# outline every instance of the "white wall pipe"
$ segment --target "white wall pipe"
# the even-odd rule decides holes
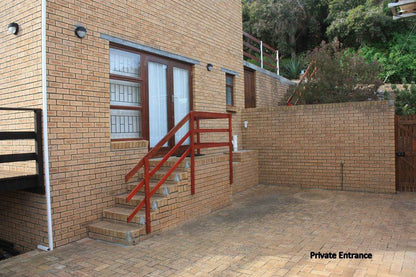
[[[47,214],[48,240],[48,248],[42,245],[38,245],[39,249],[47,251],[53,251],[53,239],[52,220],[51,207],[49,165],[49,158],[48,135],[48,120],[47,91],[47,71],[46,64],[47,66],[46,37],[46,14],[46,0],[42,0],[41,7],[41,41],[42,83],[42,87],[43,109],[42,113],[43,125],[43,139],[44,145],[43,149],[44,163],[44,173],[45,191]]]
[[[232,138],[233,151],[236,152],[238,151],[238,137],[237,135],[233,135]]]

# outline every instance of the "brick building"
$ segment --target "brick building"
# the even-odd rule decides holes
[[[88,225],[101,220],[105,209],[114,206],[114,197],[127,190],[124,176],[169,130],[191,110],[232,114],[232,132],[241,140],[241,111],[244,107],[244,78],[241,6],[240,1],[191,1],[109,1],[45,1],[19,0],[12,3],[1,1],[0,25],[13,28],[12,23],[17,23],[16,35],[4,30],[1,34],[1,58],[0,107],[44,109],[48,113],[42,118],[47,120],[47,166],[46,195],[22,191],[9,190],[1,194],[1,238],[15,243],[19,250],[33,249],[37,245],[47,245],[53,237],[49,247],[63,245],[87,236]],[[231,199],[228,177],[228,167],[221,162],[227,155],[220,155],[228,148],[220,148],[206,153],[217,153],[217,159],[196,162],[197,179],[204,177],[203,184],[210,184],[207,199],[192,202],[195,213],[190,215],[182,210],[175,213],[169,208],[170,217],[155,219],[154,229],[169,227],[198,214],[206,213],[229,203]],[[33,116],[31,111],[7,111],[1,111],[1,130],[28,131],[33,129]],[[0,146],[1,154],[36,151],[34,141],[3,141]],[[16,171],[34,174],[37,168],[33,161],[0,164],[2,174]],[[236,167],[235,174],[246,171],[243,165],[250,166],[249,153],[240,153],[237,159],[244,161]],[[117,218],[125,220],[122,214],[111,211],[104,212],[112,221]],[[96,225],[90,231],[100,238],[109,234],[108,230],[101,233]],[[251,180],[243,178],[247,183],[241,187],[258,182],[255,176]],[[176,144],[173,138],[166,147]],[[180,184],[178,189],[190,190]],[[204,164],[205,168],[197,169],[200,163]],[[79,37],[80,32],[86,32],[83,38]],[[270,82],[280,82],[275,77]],[[208,174],[213,170],[220,174]],[[48,204],[51,208],[48,220]]]
[[[15,243],[19,250],[26,251],[37,247],[50,249],[90,236],[94,238],[129,244],[137,243],[145,233],[143,225],[146,216],[141,210],[127,225],[126,220],[132,210],[143,201],[143,191],[126,203],[127,192],[136,187],[145,173],[141,171],[129,182],[125,183],[125,175],[190,111],[221,113],[232,117],[232,134],[238,136],[238,144],[244,146],[244,151],[234,152],[234,183],[230,187],[229,147],[201,150],[205,156],[196,157],[194,168],[186,158],[158,190],[149,203],[153,207],[150,215],[154,232],[173,227],[183,222],[227,205],[232,201],[232,193],[247,189],[262,180],[270,182],[276,175],[258,166],[273,164],[278,157],[268,154],[268,150],[258,146],[257,135],[271,143],[277,138],[249,132],[253,122],[261,127],[263,123],[276,124],[272,116],[263,117],[255,112],[259,108],[273,107],[279,103],[291,82],[275,74],[243,61],[241,0],[191,1],[49,1],[20,0],[12,2],[0,1],[0,26],[10,26],[9,30],[0,31],[0,73],[0,130],[26,132],[37,128],[33,125],[33,110],[1,110],[5,107],[41,109],[43,113],[43,156],[38,144],[30,140],[0,140],[0,155],[5,154],[38,151],[37,156],[45,159],[41,166],[33,161],[24,161],[17,163],[0,163],[0,183],[17,176],[4,174],[17,171],[32,175],[42,167],[45,171],[44,186],[35,193],[14,189],[2,189],[0,196],[0,239]],[[162,146],[166,154],[191,127],[186,125]],[[200,128],[227,128],[227,119],[218,121],[206,120]],[[227,134],[200,134],[203,141],[228,141]],[[154,177],[159,179],[174,165],[178,158],[170,158]],[[383,168],[384,176],[393,177],[391,160],[386,156],[387,164]],[[389,139],[382,147],[390,147],[389,127],[385,127],[385,138]],[[195,194],[191,194],[192,172],[195,168]],[[381,191],[391,191],[385,181]],[[156,166],[158,159],[151,159],[150,167]],[[253,99],[248,106],[247,94]],[[149,187],[156,187],[153,178]],[[391,110],[386,107],[385,113],[389,115]],[[338,189],[329,185],[320,187]],[[379,191],[372,186],[370,191]]]

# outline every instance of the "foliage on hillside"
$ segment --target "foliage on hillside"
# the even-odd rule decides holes
[[[307,50],[311,50],[320,44],[322,40],[331,41],[338,39],[342,44],[344,48],[350,48],[349,52],[354,52],[363,57],[369,62],[377,60],[384,70],[379,77],[391,82],[400,83],[404,77],[407,82],[415,82],[416,46],[416,36],[415,32],[416,21],[415,17],[403,20],[393,21],[391,11],[387,8],[388,0],[298,0],[294,1],[278,0],[242,0],[243,6],[243,24],[244,30],[261,39],[279,50],[283,59],[283,64],[291,63],[290,58],[299,60]],[[294,74],[286,72],[283,68],[282,74],[287,76]]]
[[[376,93],[377,89],[382,83],[378,76],[381,71],[380,65],[376,62],[367,63],[362,57],[355,54],[351,54],[340,48],[336,42],[331,44],[323,44],[307,55],[306,59],[311,62],[315,62],[317,69],[315,77],[308,82],[302,84],[300,87],[302,97],[301,102],[305,104],[332,103],[355,101],[377,100],[378,97]]]
[[[416,113],[416,86],[414,83],[409,86],[405,84],[403,89],[398,89],[397,87],[393,87],[394,93],[396,96],[396,102],[395,100],[396,108],[396,114],[401,115],[415,115]]]

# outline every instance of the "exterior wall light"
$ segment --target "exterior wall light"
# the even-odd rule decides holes
[[[82,26],[76,26],[75,31],[75,33],[77,37],[82,39],[83,38],[86,36],[86,32],[87,32],[86,28]]]
[[[19,30],[19,25],[17,23],[13,22],[14,23],[10,23],[8,26],[8,31],[12,34],[17,35]]]
[[[213,67],[214,66],[210,63],[208,63],[206,67],[208,71],[212,71]]]

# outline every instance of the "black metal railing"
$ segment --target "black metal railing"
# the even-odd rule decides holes
[[[35,152],[31,153],[4,154],[0,155],[0,163],[10,163],[26,161],[36,161],[36,174],[11,176],[0,176],[0,191],[21,190],[25,190],[37,193],[43,194],[45,193],[44,184],[44,170],[42,136],[42,109],[20,108],[16,108],[0,107],[0,111],[33,112],[34,122],[34,126],[33,131],[18,131],[10,130],[4,131],[0,130],[0,141],[9,140],[35,140]],[[12,124],[18,124],[17,121]]]

